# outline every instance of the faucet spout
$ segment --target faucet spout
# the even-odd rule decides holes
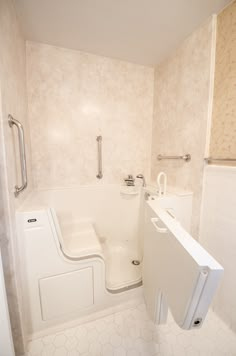
[[[135,177],[143,180],[143,187],[146,187],[146,182],[145,178],[143,174],[139,174]]]

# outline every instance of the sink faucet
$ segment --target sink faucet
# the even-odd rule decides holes
[[[146,187],[146,183],[145,178],[143,174],[139,174],[135,177],[143,180],[143,187]]]

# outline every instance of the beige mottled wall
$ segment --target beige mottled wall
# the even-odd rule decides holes
[[[0,97],[0,193],[1,198],[0,205],[0,243],[4,266],[4,270],[13,336],[16,349],[18,355],[23,354],[23,349],[22,336],[24,332],[23,313],[21,301],[21,294],[19,282],[19,263],[16,246],[15,211],[16,207],[24,200],[26,194],[22,194],[18,199],[15,199],[13,191],[16,183],[20,184],[20,176],[16,163],[18,148],[17,136],[8,125],[8,114],[10,113],[23,124],[25,130],[27,151],[29,183],[28,192],[30,191],[31,181],[29,132],[27,118],[26,79],[26,66],[25,43],[18,25],[14,4],[11,0],[0,0],[0,7]]]
[[[214,92],[213,107],[212,124],[210,150],[210,155],[217,158],[236,158],[236,3],[235,1],[217,16],[217,30],[216,53],[215,75]]]
[[[152,68],[140,66],[130,63],[76,51],[30,42],[27,46],[27,66],[29,114],[31,134],[32,160],[35,188],[50,188],[75,186],[81,184],[106,183],[119,183],[129,173],[134,174],[143,173],[149,175],[150,165],[153,88],[154,72]],[[97,135],[103,135],[103,178],[100,182],[96,177],[97,171]]]
[[[155,180],[160,171],[166,172],[168,177],[168,185],[190,190],[194,192],[193,201],[193,233],[196,238],[198,237],[198,232],[202,186],[202,182],[204,163],[203,159],[205,149],[210,91],[210,79],[211,57],[214,21],[211,19],[197,30],[180,45],[175,52],[159,65],[155,71],[154,104],[154,112],[152,142],[152,179]],[[169,160],[157,161],[157,154],[170,155],[180,155],[190,153],[192,157],[191,162]]]

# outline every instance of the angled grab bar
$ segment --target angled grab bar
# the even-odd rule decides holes
[[[97,137],[96,141],[97,139],[98,149],[98,174],[95,176],[99,179],[102,179],[103,175],[102,170],[102,136],[97,136]]]
[[[15,119],[10,115],[8,115],[8,120],[9,126],[12,128],[14,124],[17,127],[19,143],[20,160],[21,172],[22,185],[20,186],[15,185],[15,190],[14,193],[16,198],[27,186],[27,171],[26,160],[25,147],[24,132],[22,124],[17,120]]]

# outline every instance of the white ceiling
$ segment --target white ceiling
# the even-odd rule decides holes
[[[27,39],[78,50],[89,52],[100,55],[121,59],[146,65],[153,65],[158,63],[196,28],[213,13],[217,13],[232,0],[16,0],[16,5],[25,35]]]

